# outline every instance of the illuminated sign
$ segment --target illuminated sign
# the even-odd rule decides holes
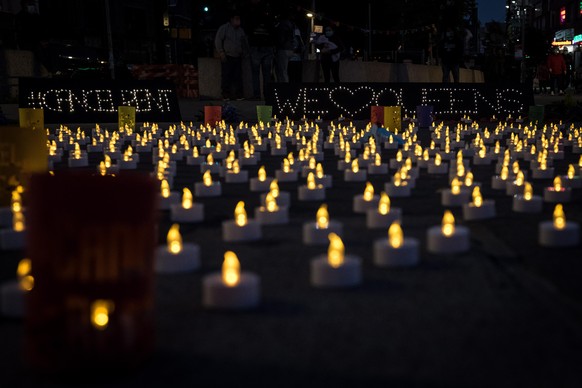
[[[155,121],[162,122],[181,121],[181,116],[174,85],[166,81],[125,81],[91,80],[47,79],[20,78],[19,83],[19,108],[44,108],[45,122],[50,123],[93,122],[118,122],[117,111],[118,106],[132,106],[136,108],[136,117],[138,121]]]
[[[582,42],[582,34],[579,34],[575,36],[574,37],[572,41],[572,44],[577,44]]]
[[[573,41],[569,40],[565,40],[567,41],[555,41],[550,44],[553,46],[564,46],[573,44]]]
[[[563,24],[566,22],[566,7],[561,7],[560,12],[560,23]]]
[[[335,119],[341,115],[351,119],[370,119],[370,106],[401,106],[404,114],[413,115],[418,105],[433,105],[435,115],[473,115],[483,117],[489,117],[494,114],[502,116],[508,114],[516,115],[524,114],[533,102],[531,91],[518,84],[514,86],[497,86],[480,83],[450,84],[432,83],[347,83],[334,85],[312,84],[295,85],[291,84],[273,84],[267,100],[267,105],[273,106],[273,115],[298,119],[302,117]]]

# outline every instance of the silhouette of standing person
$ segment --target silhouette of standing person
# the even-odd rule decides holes
[[[443,73],[442,83],[450,83],[450,74],[452,73],[454,83],[458,83],[459,79],[460,63],[462,62],[464,49],[463,48],[463,40],[458,32],[456,32],[452,26],[447,25],[441,39],[440,50],[442,71]]]
[[[315,42],[315,47],[320,50],[320,59],[325,83],[330,83],[330,72],[333,77],[334,82],[339,83],[340,81],[339,73],[341,53],[344,51],[344,45],[340,38],[336,35],[332,26],[326,26],[324,30],[324,34],[318,37]]]
[[[245,50],[246,42],[246,38],[245,33],[241,27],[241,21],[239,12],[232,12],[228,22],[219,27],[215,39],[215,48],[222,63],[221,84],[223,99],[227,100],[233,97],[237,99],[243,99],[242,72],[242,57]]]

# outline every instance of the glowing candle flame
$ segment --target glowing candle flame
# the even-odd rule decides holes
[[[560,176],[556,176],[554,180],[553,181],[553,187],[555,191],[562,191],[563,189],[562,181]]]
[[[197,146],[196,146],[194,147],[193,147],[192,151],[192,155],[194,158],[198,158],[199,156],[199,151]]]
[[[346,151],[344,159],[345,163],[348,164],[351,162],[351,153]]]
[[[404,237],[403,236],[403,232],[399,222],[393,222],[390,226],[388,232],[388,237],[389,243],[391,247],[396,249],[400,248],[403,244]]]
[[[18,189],[12,191],[11,196],[11,209],[13,213],[21,212],[22,210],[22,201],[20,192],[19,193]]]
[[[266,171],[264,166],[261,166],[258,171],[258,179],[260,182],[264,182],[266,179]]]
[[[307,186],[308,190],[312,190],[316,189],[317,185],[316,187],[315,177],[312,171],[308,174],[307,181]]]
[[[26,258],[19,261],[17,268],[17,276],[20,289],[27,291],[33,290],[34,284],[34,279],[31,273],[31,259]]]
[[[161,194],[163,198],[169,198],[170,196],[170,187],[168,181],[165,179],[163,179],[161,183]]]
[[[312,170],[316,168],[316,160],[314,156],[309,157],[308,168]]]
[[[207,170],[203,175],[203,182],[204,186],[208,187],[212,186],[212,178],[211,174],[209,170]]]
[[[224,255],[224,260],[222,266],[222,279],[225,285],[230,287],[234,287],[238,285],[240,281],[240,262],[237,257],[235,253],[231,251],[227,251]]]
[[[238,160],[236,158],[232,163],[232,173],[237,174],[241,173],[240,172],[240,165]]]
[[[459,195],[461,191],[461,183],[456,177],[452,180],[451,185],[451,193],[454,195]]]
[[[353,173],[358,173],[359,171],[359,164],[358,159],[354,159],[352,163],[351,164],[351,168]]]
[[[466,174],[465,179],[464,183],[465,185],[465,186],[469,187],[473,185],[474,179],[473,173],[470,171]]]
[[[111,167],[111,157],[109,155],[105,155],[104,160],[105,168],[107,168],[107,169]]]
[[[327,229],[329,226],[329,215],[326,204],[322,204],[319,208],[316,214],[316,228],[319,229]]]
[[[285,173],[289,173],[290,171],[290,164],[288,159],[284,159],[283,162],[283,172]]]
[[[207,139],[205,143],[205,147],[208,148],[212,147],[211,146],[211,144],[210,139]]]
[[[442,162],[442,158],[440,154],[438,152],[435,156],[434,165],[436,166],[440,166]]]
[[[367,182],[366,185],[363,196],[364,201],[368,201],[368,202],[372,200],[374,196],[374,189],[373,185],[369,182]]]
[[[277,179],[274,179],[271,183],[269,189],[270,193],[272,194],[273,198],[278,198],[280,193],[280,191]]]
[[[235,208],[234,215],[236,225],[241,227],[247,225],[248,220],[244,202],[243,201],[239,201],[236,206]]]
[[[501,153],[500,152],[500,144],[498,140],[495,143],[494,149],[494,153],[497,154]]]
[[[182,242],[182,237],[179,230],[179,224],[173,224],[169,230],[167,237],[167,248],[169,252],[173,254],[177,254],[181,252],[183,247]]]
[[[515,176],[520,170],[519,162],[517,160],[513,163],[512,167],[512,171]]]
[[[381,215],[385,215],[389,213],[390,211],[390,206],[391,204],[389,196],[384,192],[382,192],[380,196],[380,198],[378,206],[378,211]]]
[[[193,196],[191,192],[188,188],[184,188],[183,190],[182,203],[182,207],[185,209],[191,209],[193,205]]]
[[[279,210],[279,208],[277,204],[276,199],[271,192],[268,192],[265,199],[266,207],[267,211],[270,212],[275,212]]]
[[[401,150],[398,150],[396,156],[396,160],[397,162],[401,162],[403,157],[402,152]]]
[[[570,163],[567,171],[567,175],[568,179],[574,179],[575,171],[574,165]]]
[[[521,186],[523,185],[525,180],[524,174],[521,170],[519,171],[518,171],[516,179],[514,182],[515,185],[517,186]]]
[[[478,153],[479,157],[481,158],[485,158],[486,154],[486,149],[485,147],[481,147]]]
[[[211,152],[210,154],[208,154],[206,159],[206,163],[211,165],[214,164],[214,158]]]
[[[565,215],[562,204],[557,204],[553,212],[553,224],[556,229],[561,230],[565,228],[566,224],[566,220]]]
[[[324,177],[324,173],[322,164],[321,163],[317,163],[316,170],[316,176],[318,179],[322,179]]]
[[[442,222],[442,232],[444,236],[449,237],[453,235],[455,231],[455,220],[453,214],[448,210],[446,210],[443,217]]]
[[[21,232],[25,230],[24,215],[22,212],[17,212],[13,213],[13,230],[17,232]]]
[[[507,167],[508,166],[503,166],[501,171],[500,178],[500,179],[505,180],[507,180],[509,175],[509,171]]]
[[[533,195],[533,188],[531,184],[529,182],[525,182],[524,193],[524,199],[528,201],[532,199]]]
[[[402,181],[399,173],[396,173],[393,178],[393,185],[396,187],[398,187],[402,185]]]
[[[375,159],[374,163],[376,166],[380,166],[382,161],[381,162],[381,157],[379,153],[376,153],[375,155]]]
[[[341,239],[336,233],[331,233],[327,236],[330,242],[328,249],[328,264],[334,268],[338,268],[343,265],[344,261],[345,249],[344,245]]]
[[[81,157],[81,152],[80,148],[79,143],[75,143],[74,154],[74,159],[80,159]]]
[[[479,186],[475,186],[472,192],[472,197],[474,206],[477,207],[481,207],[483,203],[483,199]]]
[[[114,308],[114,303],[109,300],[95,300],[91,305],[91,322],[94,327],[99,330],[104,330],[107,328],[109,321],[109,315],[113,312]]]

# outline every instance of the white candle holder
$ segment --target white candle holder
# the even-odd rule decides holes
[[[555,190],[554,187],[545,187],[544,190],[544,194],[543,196],[544,202],[555,203],[566,203],[571,201],[571,188],[564,187],[560,190]]]
[[[540,223],[539,222],[538,233],[538,241],[541,246],[550,247],[568,247],[577,246],[580,242],[580,228],[578,223],[572,222],[566,222],[564,229],[556,229],[552,221],[545,221]]]
[[[262,233],[261,226],[258,221],[252,219],[248,219],[246,224],[242,226],[237,225],[234,220],[223,221],[222,226],[222,235],[223,241],[228,242],[239,242],[256,241],[262,239]]]
[[[102,153],[103,151],[103,144],[98,144],[94,145],[90,144],[88,145],[87,146],[87,152],[90,153]]]
[[[255,177],[250,179],[250,191],[253,192],[267,192],[270,190],[270,186],[274,178],[270,177],[266,177],[265,181],[261,181],[257,178],[259,177]]]
[[[217,163],[209,164],[205,162],[200,165],[200,171],[203,175],[206,171],[210,171],[211,174],[219,174],[220,170],[220,165]]]
[[[388,239],[384,238],[375,241],[373,247],[373,261],[376,266],[385,268],[400,267],[410,267],[418,265],[419,261],[419,243],[417,239],[411,238],[404,238],[402,246],[395,248],[390,245]]]
[[[362,182],[366,181],[367,177],[367,171],[365,170],[359,170],[358,172],[354,172],[350,169],[345,169],[344,172],[344,180],[347,182]]]
[[[385,183],[384,188],[384,190],[389,197],[399,198],[406,197],[410,197],[411,193],[411,187],[408,185],[403,185],[397,186],[393,184],[395,183],[390,182],[389,183]]]
[[[491,156],[487,154],[482,158],[477,154],[473,156],[473,165],[490,165],[492,161],[492,157]]]
[[[238,285],[233,286],[229,286],[224,283],[220,273],[211,274],[204,277],[202,283],[202,304],[205,308],[223,310],[242,310],[256,308],[260,302],[260,278],[256,274],[248,272],[241,272]]]
[[[259,222],[262,225],[276,225],[287,224],[289,221],[288,208],[283,206],[279,206],[278,210],[270,212],[263,206],[259,207],[255,208],[255,220]]]
[[[533,195],[531,199],[527,200],[525,198],[523,195],[516,195],[513,197],[512,208],[513,212],[526,213],[538,213],[542,211],[543,204],[541,196]]]
[[[301,177],[306,178],[310,172],[313,172],[315,175],[315,169],[309,168],[309,166],[305,166],[305,165],[301,167]]]
[[[508,176],[508,178],[506,179],[502,179],[502,177],[498,175],[496,175],[491,177],[491,185],[492,189],[499,190],[506,190],[507,185],[508,181],[510,184],[513,180],[513,178]]]
[[[286,147],[278,148],[274,148],[272,147],[270,151],[271,156],[283,156],[287,155],[288,152]]]
[[[68,167],[71,168],[75,168],[88,167],[89,163],[88,162],[88,155],[84,154],[78,159],[77,159],[70,157],[68,159]]]
[[[144,145],[138,144],[134,147],[137,153],[147,153],[152,152],[152,146],[153,145],[149,144]]]
[[[343,265],[336,268],[332,267],[328,262],[327,255],[321,255],[314,258],[310,264],[310,281],[312,286],[320,288],[334,288],[351,287],[359,285],[362,281],[361,264],[361,259],[356,256],[346,255],[344,259]]]
[[[516,185],[513,181],[507,181],[506,184],[506,194],[509,196],[519,195],[523,194],[525,189],[525,185],[524,184],[520,185]]]
[[[221,195],[222,191],[220,182],[213,181],[211,185],[209,186],[204,185],[204,182],[195,182],[194,187],[196,197],[217,197]]]
[[[427,234],[427,240],[428,242],[427,249],[430,253],[441,254],[451,254],[465,252],[469,250],[470,246],[470,233],[468,228],[463,226],[455,226],[454,233],[450,236],[445,236],[442,232],[442,227],[440,226],[434,226],[428,229]]]
[[[380,195],[374,195],[370,201],[366,201],[363,194],[358,194],[353,197],[353,211],[356,213],[366,213],[370,209],[377,209],[380,198]]]
[[[369,164],[367,170],[368,174],[373,175],[379,175],[388,174],[389,168],[388,170],[388,165],[384,163],[383,163],[379,165]]]
[[[283,191],[279,191],[279,195],[276,199],[277,204],[278,206],[289,207],[291,204],[291,196],[289,192]],[[260,196],[260,203],[265,206],[266,197],[268,193],[262,193]]]
[[[203,156],[199,156],[195,157],[191,155],[186,157],[186,164],[190,166],[203,165],[201,164],[205,163],[205,157]]]
[[[240,157],[239,162],[241,166],[253,166],[257,165],[260,160],[260,155],[254,154],[247,158],[245,157]]]
[[[296,182],[298,179],[298,171],[296,170],[290,170],[289,172],[285,172],[282,170],[276,170],[275,175],[276,179],[280,182]]]
[[[332,188],[333,186],[333,177],[330,175],[324,175],[320,178],[319,179],[316,175],[315,180],[316,184],[321,185],[325,188]]]
[[[470,202],[471,198],[471,191],[462,188],[458,194],[453,194],[452,189],[448,188],[441,191],[441,204],[444,206],[453,207],[457,207],[462,206]]]
[[[117,160],[122,159],[122,153],[119,151],[108,151],[104,153],[109,156],[112,160]]]
[[[135,159],[133,159],[126,161],[122,159],[121,159],[117,161],[117,165],[118,165],[120,170],[133,170],[137,169],[137,160]]]
[[[189,243],[183,243],[181,252],[175,254],[168,251],[167,245],[160,246],[156,249],[155,260],[155,273],[179,273],[195,271],[200,267],[200,250],[198,245]]]
[[[174,204],[170,205],[170,217],[172,222],[179,223],[193,223],[200,222],[204,220],[204,205],[197,203],[193,203],[191,209],[186,209],[182,207],[182,204]]]
[[[227,183],[244,183],[248,182],[249,178],[248,175],[248,171],[244,170],[242,170],[237,173],[232,172],[231,170],[227,170],[224,175],[226,184]]]
[[[332,220],[329,220],[328,227],[324,229],[318,228],[316,222],[307,222],[303,224],[303,243],[307,245],[327,245],[329,242],[328,236],[330,233],[334,233],[341,237],[343,234],[343,224],[340,222]]]
[[[532,178],[535,179],[552,179],[554,176],[554,168],[552,167],[548,167],[548,168],[544,170],[537,168],[532,169]]]
[[[474,203],[467,203],[463,205],[463,216],[464,220],[477,220],[495,218],[496,214],[495,204],[493,200],[484,200],[480,207],[476,207]]]
[[[3,283],[0,289],[0,312],[2,316],[13,318],[23,318],[25,314],[25,296],[27,291],[22,288],[19,281],[14,280]]]
[[[428,169],[427,170],[429,174],[442,175],[447,174],[448,172],[448,165],[449,164],[443,163],[437,166],[432,162],[431,161],[428,165]]]
[[[325,199],[325,188],[322,186],[318,186],[313,189],[309,189],[307,185],[302,185],[298,187],[298,197],[299,201],[320,201]]]
[[[366,224],[367,228],[373,229],[380,228],[387,228],[395,221],[401,220],[401,216],[402,212],[400,208],[391,207],[389,212],[385,214],[380,214],[377,208],[372,208],[367,210],[366,215]]]
[[[169,210],[173,204],[180,204],[180,193],[176,192],[170,192],[170,193],[169,197],[165,198],[160,194],[158,195],[159,197],[159,202],[158,200],[159,207],[157,207],[161,210]]]
[[[564,182],[564,186],[573,189],[577,189],[582,188],[582,180],[579,176],[575,176],[572,178],[568,178],[568,176],[563,176],[561,177],[563,184]]]

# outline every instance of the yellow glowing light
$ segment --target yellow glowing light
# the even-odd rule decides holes
[[[214,158],[211,152],[210,154],[208,154],[206,159],[206,163],[211,165],[214,164]]]
[[[193,147],[192,151],[192,155],[194,158],[198,158],[199,156],[199,151],[197,146],[196,146],[194,147]]]
[[[18,190],[13,190],[11,194],[11,209],[13,213],[21,212],[22,210],[22,201],[21,196]]]
[[[105,168],[107,168],[107,169],[111,167],[111,157],[109,155],[105,155],[104,160]]]
[[[222,279],[224,284],[230,287],[234,287],[238,285],[240,281],[240,263],[235,253],[231,251],[227,251],[224,255],[224,260],[222,266]]]
[[[560,176],[556,176],[554,180],[553,181],[553,187],[555,191],[562,191],[563,189],[562,181]]]
[[[283,167],[282,169],[284,173],[289,173],[290,171],[290,164],[288,159],[284,159],[283,162]]]
[[[235,209],[234,213],[234,217],[236,225],[241,227],[247,225],[248,220],[244,202],[243,201],[239,201],[236,206]]]
[[[169,198],[170,196],[170,187],[168,181],[165,179],[163,179],[161,183],[161,194],[163,198]]]
[[[477,207],[481,207],[483,203],[483,199],[479,186],[475,186],[472,192],[472,197],[474,206]]]
[[[184,188],[183,190],[182,203],[182,207],[185,209],[191,209],[193,205],[193,196],[191,192],[188,188]]]
[[[515,176],[520,170],[519,162],[516,160],[512,165],[512,171]]]
[[[393,222],[390,226],[388,232],[388,237],[389,243],[391,247],[396,249],[400,248],[403,244],[404,237],[403,236],[403,232],[399,222]]]
[[[523,185],[525,180],[524,174],[520,169],[517,174],[516,179],[514,182],[515,185],[517,186],[521,186]]]
[[[94,327],[99,330],[104,330],[107,328],[109,321],[109,315],[113,312],[114,308],[114,303],[109,300],[95,300],[91,305],[91,322]]]
[[[461,183],[456,176],[452,181],[451,184],[451,193],[454,195],[459,195],[461,191]]]
[[[268,212],[275,212],[279,210],[279,208],[277,204],[276,199],[273,195],[272,192],[268,192],[265,199],[266,208]]]
[[[443,217],[442,222],[442,232],[444,236],[449,237],[453,235],[455,231],[455,220],[453,214],[448,210],[446,210]]]
[[[509,171],[507,166],[503,166],[501,171],[500,178],[503,180],[507,180],[509,175]]]
[[[465,178],[464,183],[465,186],[469,187],[473,185],[474,179],[473,173],[470,171],[466,174]]]
[[[565,214],[563,210],[563,205],[561,204],[557,204],[553,212],[553,224],[556,229],[560,230],[564,229],[566,225],[566,221]]]
[[[258,179],[260,182],[264,182],[266,179],[266,171],[264,166],[261,166],[258,171]]]
[[[380,166],[382,161],[381,158],[380,154],[378,153],[375,154],[375,159],[374,163],[376,166]]]
[[[204,186],[208,187],[212,186],[212,178],[211,174],[209,170],[207,170],[203,175],[203,182]]]
[[[330,242],[328,249],[328,262],[331,267],[336,268],[342,266],[344,262],[345,248],[343,243],[341,239],[336,233],[331,233],[327,236]]]
[[[402,185],[402,181],[399,173],[396,173],[393,178],[393,182],[394,186],[398,187]]]
[[[316,177],[319,179],[322,179],[324,176],[324,172],[323,167],[321,163],[317,163],[316,170],[315,168],[316,173]]]
[[[205,143],[205,147],[208,148],[212,147],[211,146],[211,144],[210,139],[207,139]]]
[[[486,149],[485,147],[481,147],[478,153],[479,157],[481,158],[485,158],[486,154]]]
[[[312,173],[314,172],[310,172],[308,175],[307,180],[307,187],[309,190],[313,190],[317,187],[314,174]]]
[[[13,230],[17,232],[21,232],[25,230],[24,215],[22,212],[17,212],[13,213]]]
[[[440,166],[442,162],[442,158],[440,154],[438,152],[435,156],[434,165],[436,166]]]
[[[401,162],[403,158],[403,155],[401,150],[398,150],[396,156],[396,160],[397,162]]]
[[[238,159],[235,159],[232,163],[232,173],[237,174],[241,173],[240,172],[240,165]]]
[[[351,164],[351,168],[353,173],[358,173],[359,171],[359,164],[358,159],[354,159],[352,163]]]
[[[319,229],[327,229],[329,226],[329,215],[326,204],[322,204],[319,208],[316,214],[316,228]]]
[[[582,154],[579,159],[578,165],[581,169],[582,167]]]
[[[498,140],[495,143],[494,149],[494,153],[497,154],[501,153],[500,152],[500,144]]]
[[[385,215],[389,213],[390,211],[390,206],[391,204],[389,196],[384,192],[382,192],[380,196],[380,198],[378,206],[378,211],[381,215]]]
[[[23,258],[18,264],[17,269],[17,276],[19,284],[20,289],[28,291],[32,290],[34,285],[34,279],[31,273],[31,260],[27,258]]]
[[[81,157],[81,152],[80,148],[79,143],[75,143],[74,154],[74,159],[80,159]]]
[[[567,171],[567,175],[568,179],[574,179],[575,171],[574,165],[570,163]]]
[[[429,153],[428,149],[425,149],[423,152],[422,157],[424,161],[429,161],[430,156]]]
[[[274,179],[271,183],[269,189],[270,192],[274,198],[278,198],[280,193],[279,187],[277,179]]]
[[[524,199],[528,201],[532,199],[533,195],[533,188],[530,182],[525,182],[524,192],[524,196],[523,194]]]
[[[363,199],[366,201],[370,201],[373,199],[374,195],[374,189],[373,185],[369,182],[367,182],[366,185],[363,196]]]
[[[173,224],[169,230],[167,237],[167,245],[168,251],[173,254],[177,254],[181,252],[183,247],[182,242],[182,237],[179,230],[179,224]]]
[[[345,163],[348,164],[351,162],[351,153],[347,151],[346,151],[344,159]]]
[[[101,176],[105,176],[107,174],[107,170],[104,162],[102,160],[99,165],[99,172]]]
[[[308,168],[312,170],[316,168],[316,160],[314,156],[309,157]]]

